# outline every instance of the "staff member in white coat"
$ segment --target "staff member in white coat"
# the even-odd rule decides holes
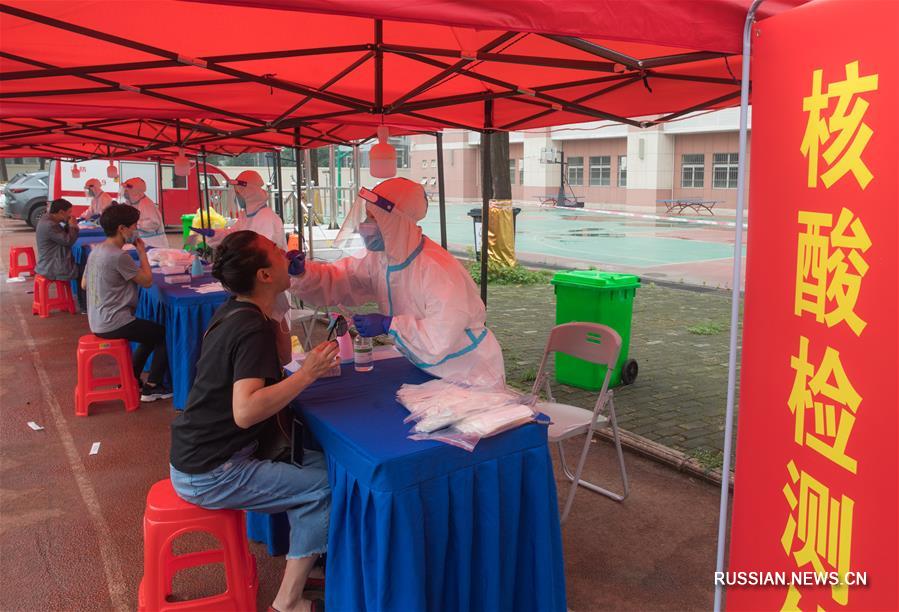
[[[292,275],[291,293],[316,305],[360,305],[370,302],[378,302],[381,312],[352,317],[358,332],[364,337],[388,334],[394,339],[397,349],[419,368],[437,377],[478,386],[503,387],[505,380],[504,363],[500,345],[491,331],[485,326],[486,310],[471,276],[453,256],[425,236],[418,224],[426,215],[428,204],[423,186],[404,178],[393,178],[381,183],[372,191],[362,189],[337,238],[335,245],[360,245],[360,250],[331,264],[304,261],[302,254],[294,252],[289,270]]]
[[[230,228],[215,230],[208,228],[191,228],[194,232],[206,236],[208,243],[213,246],[218,245],[228,234],[243,230],[249,230],[269,239],[282,249],[286,248],[286,237],[282,221],[278,216],[268,205],[268,194],[264,189],[264,182],[262,178],[256,171],[246,170],[231,182],[240,212],[236,221]]]
[[[80,215],[80,219],[98,219],[104,210],[114,202],[113,198],[103,191],[102,186],[99,180],[95,178],[91,178],[85,184],[85,193],[91,200],[89,207]]]
[[[159,248],[168,248],[169,245],[165,235],[163,219],[156,205],[146,194],[146,184],[144,180],[138,177],[126,180],[122,184],[123,202],[136,207],[140,213],[137,229],[138,235],[147,246]]]

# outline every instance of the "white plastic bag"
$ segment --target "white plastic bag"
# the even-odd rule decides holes
[[[429,439],[442,441],[471,451],[481,438],[491,436],[534,420],[533,399],[508,390],[500,391],[490,388],[471,387],[438,379],[419,385],[403,385],[397,393],[397,399],[410,413],[404,423],[414,422],[413,433],[409,437],[416,440]]]

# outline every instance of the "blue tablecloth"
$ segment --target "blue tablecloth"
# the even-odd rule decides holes
[[[407,439],[410,426],[401,423],[408,413],[394,398],[402,383],[418,384],[431,378],[401,358],[376,362],[374,372],[358,373],[345,364],[341,378],[320,379],[295,401],[292,408],[304,417],[307,428],[327,454],[332,497],[326,583],[326,609],[339,611],[510,610],[565,611],[566,605],[562,549],[555,484],[545,425],[530,424],[481,441],[472,453],[442,443]],[[287,524],[285,517],[247,513],[250,539],[266,542],[277,555],[286,551]]]
[[[154,274],[152,287],[146,289],[141,288],[135,317],[156,321],[165,326],[167,347],[173,391],[173,403],[176,409],[183,409],[186,405],[189,392],[193,382],[200,351],[203,334],[218,307],[225,302],[229,294],[224,291],[203,294],[195,292],[191,287],[217,281],[209,274],[195,278],[190,285],[170,285],[165,283],[161,274]]]

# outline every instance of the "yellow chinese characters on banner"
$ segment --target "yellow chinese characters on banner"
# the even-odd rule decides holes
[[[789,407],[794,416],[794,441],[801,446],[810,448],[853,474],[857,473],[857,461],[845,452],[856,419],[855,415],[862,400],[850,382],[840,360],[839,352],[828,346],[817,369],[808,359],[809,339],[800,336],[799,356],[791,356],[791,365],[795,372],[793,387],[788,401]],[[809,425],[807,417],[810,410],[814,421]]]
[[[825,322],[829,328],[843,321],[857,336],[861,334],[867,324],[854,312],[863,278],[869,269],[863,255],[872,245],[861,219],[855,218],[850,210],[843,208],[834,228],[831,214],[802,211],[798,212],[798,222],[806,227],[798,237],[794,315],[800,316],[805,312],[813,313],[817,322]],[[821,232],[825,230],[829,231],[826,235]]]
[[[855,310],[869,266],[864,255],[873,246],[862,220],[844,206],[834,224],[834,214],[799,209],[793,313],[797,318],[810,314],[828,329],[843,323],[859,338],[868,324]],[[850,173],[863,191],[874,178],[862,155],[874,132],[863,120],[870,103],[860,95],[878,90],[878,74],[860,76],[858,60],[845,64],[845,80],[829,83],[824,91],[823,69],[812,73],[812,93],[802,101],[808,119],[800,150],[807,160],[807,186],[815,189],[820,178],[826,189]],[[833,465],[854,475],[859,471],[858,459],[850,454],[850,443],[862,398],[853,385],[836,348],[815,342],[814,358],[810,358],[810,339],[800,334],[798,354],[791,355],[790,364],[795,376],[787,403],[793,417],[793,440],[802,449],[813,451]],[[854,499],[832,493],[827,483],[827,473],[812,475],[798,468],[794,459],[787,463],[789,480],[782,490],[790,510],[780,544],[799,569],[811,567],[816,573],[835,572],[844,580],[851,563]],[[800,609],[802,594],[796,586],[790,586],[782,606],[783,611]],[[842,582],[831,586],[831,599],[841,606],[849,603],[848,586]],[[821,157],[828,168],[821,172]]]
[[[793,460],[788,462],[789,481],[782,490],[791,511],[781,541],[785,553],[793,558],[799,569],[809,566],[818,574],[837,572],[841,579],[840,584],[831,586],[831,597],[837,604],[846,605],[848,601],[848,587],[842,580],[850,569],[854,500],[844,495],[839,497],[831,492],[827,486],[806,472],[798,470]],[[799,610],[801,594],[794,586],[790,586],[782,610]]]
[[[801,145],[801,151],[808,161],[808,187],[815,188],[818,182],[820,156],[827,163],[828,169],[819,175],[824,187],[829,188],[850,171],[863,190],[874,177],[861,156],[874,131],[862,121],[870,104],[859,94],[878,90],[878,74],[860,76],[858,60],[845,64],[845,80],[829,83],[825,94],[823,87],[823,69],[814,70],[812,78],[812,93],[803,99],[803,110],[809,114],[806,129]],[[824,116],[833,98],[837,100],[835,108],[828,118]]]

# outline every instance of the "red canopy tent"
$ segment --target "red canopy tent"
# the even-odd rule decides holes
[[[740,0],[568,0],[429,0],[420,4],[406,0],[131,0],[72,0],[67,2],[19,1],[0,7],[0,74],[5,82],[0,97],[0,155],[91,152],[95,155],[152,155],[186,146],[223,152],[282,146],[313,147],[368,138],[381,123],[406,131],[435,131],[447,127],[483,131],[518,130],[602,119],[643,127],[674,119],[694,111],[748,104],[750,25],[754,16],[760,19],[807,2],[798,0]],[[722,492],[717,571],[723,568],[734,395],[742,224],[737,222]],[[744,111],[741,122],[737,215],[742,216],[745,173],[746,127]],[[721,590],[716,587],[715,609],[721,608]],[[486,257],[482,257],[482,279],[486,280]],[[481,166],[489,173],[489,155]]]

